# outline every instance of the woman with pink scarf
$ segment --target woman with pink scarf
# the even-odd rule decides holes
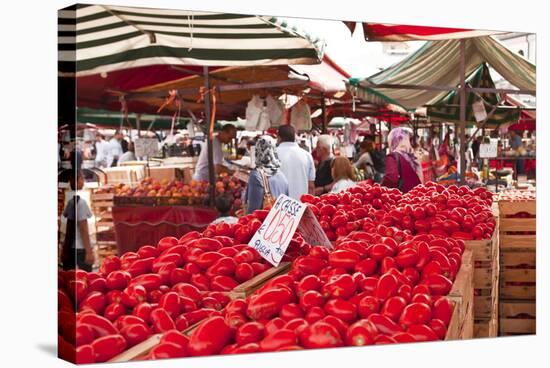
[[[381,185],[393,188],[399,188],[404,194],[422,182],[422,170],[413,153],[410,141],[410,134],[407,129],[399,127],[391,130],[388,136],[388,144],[390,149],[390,153],[386,158],[386,171]]]

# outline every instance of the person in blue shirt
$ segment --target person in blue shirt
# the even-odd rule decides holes
[[[510,141],[510,146],[512,149],[517,151],[522,145],[523,144],[522,139],[523,132],[521,131],[517,132],[512,130],[510,134],[511,134]],[[518,174],[523,174],[524,172],[524,160],[516,160],[515,164],[516,164],[517,175]]]
[[[272,197],[275,199],[281,194],[289,195],[289,187],[287,179],[280,169],[281,165],[276,152],[276,142],[272,137],[264,135],[259,138],[255,145],[255,162],[256,168],[251,171],[249,180],[245,194],[245,201],[247,204],[247,213],[251,213],[255,210],[264,208],[264,192],[268,189]],[[265,177],[269,187],[265,189],[263,177]]]

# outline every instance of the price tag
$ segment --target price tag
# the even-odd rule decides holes
[[[496,139],[492,139],[491,138],[490,143],[481,143],[479,149],[479,157],[482,158],[492,158],[497,157],[498,146],[498,142]]]
[[[296,230],[300,229],[302,235],[306,241],[312,245],[332,246],[330,242],[327,238],[314,215],[306,205],[299,201],[284,195],[280,195],[260,227],[254,235],[248,244],[250,246],[260,253],[261,256],[276,267],[279,265]]]
[[[157,154],[159,150],[158,144],[158,140],[155,138],[137,138],[134,142],[135,153],[136,157],[151,157]]]

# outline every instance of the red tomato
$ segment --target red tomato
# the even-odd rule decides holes
[[[380,308],[380,304],[378,301],[378,299],[373,296],[365,296],[359,300],[358,307],[358,312],[360,317],[362,318],[366,318],[372,314],[374,313],[378,313],[378,312]]]
[[[148,328],[143,324],[137,323],[139,324],[132,324],[124,327],[120,332],[126,341],[129,348],[130,347],[136,345],[146,340],[151,334]]]
[[[177,330],[171,330],[164,333],[160,340],[160,343],[170,343],[175,345],[179,347],[186,352],[187,352],[187,348],[189,343],[189,338],[179,331]]]
[[[384,301],[390,297],[396,295],[397,292],[398,282],[395,276],[391,274],[387,273],[382,275],[378,281],[375,292],[375,296],[381,301]]]
[[[327,283],[322,287],[322,291],[323,295],[327,298],[333,297],[338,298],[347,299],[354,295],[356,291],[356,286],[354,281],[351,275],[347,274],[340,274],[342,275],[335,276]]]
[[[452,317],[454,306],[450,300],[446,298],[440,298],[433,303],[433,318],[441,320],[445,326],[448,326]]]
[[[387,299],[382,307],[381,314],[390,318],[395,322],[397,322],[403,310],[407,304],[407,301],[403,298],[399,296],[394,296]]]
[[[181,313],[180,299],[179,295],[175,292],[168,292],[162,296],[159,302],[159,307],[164,309],[169,314],[172,319],[175,319]]]
[[[118,334],[113,334],[98,338],[91,343],[92,348],[95,353],[95,362],[104,362],[112,358],[121,353],[125,350],[127,346],[126,341],[122,335]]]
[[[445,323],[439,319],[432,319],[428,324],[429,327],[435,332],[439,339],[443,340],[446,336],[447,330]]]
[[[304,317],[307,322],[311,324],[320,320],[325,316],[325,312],[324,312],[323,308],[322,308],[318,306],[312,306],[306,313],[305,317]]]
[[[403,326],[408,326],[427,323],[431,318],[432,312],[428,304],[421,303],[411,303],[405,307],[399,319],[399,324]]]
[[[259,344],[259,350],[264,352],[269,351],[274,351],[286,346],[291,346],[296,345],[298,340],[296,332],[291,330],[282,328],[264,337]]]
[[[178,358],[187,356],[186,351],[179,346],[173,343],[164,342],[157,345],[150,351],[148,355],[148,359],[154,360]]]
[[[164,332],[170,330],[175,329],[175,324],[173,320],[167,311],[161,308],[156,308],[151,311],[150,317],[154,331],[158,333]]]
[[[291,299],[290,293],[281,288],[273,288],[258,295],[249,302],[246,313],[251,318],[255,320],[271,318],[279,313],[283,305],[290,303]]]
[[[377,329],[374,324],[367,320],[363,319],[356,322],[348,328],[346,335],[346,345],[351,346],[359,346],[370,345],[374,343],[374,338],[378,333]]]
[[[339,318],[346,322],[350,323],[356,319],[357,315],[357,309],[356,305],[348,301],[339,299],[333,299],[326,302],[324,307],[324,311],[328,314]]]
[[[299,337],[302,346],[309,349],[319,348],[336,347],[343,345],[342,339],[337,329],[329,323],[318,321],[307,327],[302,330]]]
[[[238,346],[241,346],[250,343],[255,343],[260,341],[264,336],[265,328],[263,324],[256,322],[247,322],[238,328],[235,336],[235,340]]]
[[[373,313],[366,319],[373,324],[380,333],[388,335],[392,335],[403,331],[402,327],[387,317],[377,313]]]
[[[283,306],[279,314],[279,317],[286,321],[289,321],[296,318],[301,318],[304,316],[304,312],[300,306],[298,304],[294,303],[290,303]]]

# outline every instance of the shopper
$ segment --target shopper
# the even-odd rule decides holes
[[[77,195],[77,191],[83,188],[84,180],[81,171],[72,172],[70,179],[70,187],[75,193],[74,197],[68,203],[62,215],[67,219],[66,228],[66,232],[62,252],[62,261],[64,270],[74,269],[76,267],[84,270],[90,272],[94,263],[95,258],[90,238],[87,218],[92,218],[92,214],[85,200],[81,198]]]
[[[332,187],[331,192],[337,193],[352,187],[356,185],[355,180],[355,174],[354,169],[349,159],[343,156],[337,156],[332,160],[331,167],[331,175],[334,180],[334,184]]]
[[[121,131],[116,131],[114,135],[108,143],[106,158],[106,163],[108,167],[116,166],[118,159],[123,155],[122,147],[120,142],[123,138]]]
[[[99,133],[96,135],[95,152],[96,150],[95,162],[95,166],[99,168],[102,168],[106,166],[106,162],[108,151],[109,144],[105,140],[103,135]]]
[[[373,179],[374,181],[378,181],[376,179],[378,174],[375,169],[373,160],[370,153],[374,151],[374,146],[372,142],[368,140],[364,140],[360,143],[359,150],[359,156],[357,160],[353,166],[358,169],[365,171],[365,179]]]
[[[405,193],[417,185],[421,184],[422,170],[413,153],[410,141],[410,133],[404,128],[396,128],[391,130],[388,136],[388,142],[390,150],[390,154],[386,156],[386,172],[381,185],[398,189]]]
[[[222,144],[229,144],[236,136],[236,127],[231,124],[226,124],[216,136],[212,139],[213,151],[213,161],[216,174],[219,174],[223,172],[231,172],[227,167],[223,165],[223,159]],[[207,144],[205,141],[201,147],[193,178],[194,180],[203,181],[209,181],[208,153]]]
[[[263,135],[257,140],[255,146],[255,169],[251,171],[248,184],[246,189],[245,202],[247,205],[247,213],[251,213],[255,210],[264,208],[271,205],[271,201],[275,200],[281,194],[289,195],[289,184],[281,169],[281,164],[278,158],[276,148],[276,142],[272,137]]]
[[[219,214],[218,218],[213,221],[212,224],[222,223],[233,224],[237,223],[238,218],[230,215],[230,213],[233,203],[233,198],[230,196],[225,194],[220,196],[216,197],[215,204],[217,210],[218,210]]]
[[[133,142],[129,142],[128,146],[128,150],[122,155],[118,161],[118,165],[119,167],[121,163],[131,161],[136,161],[135,151]]]
[[[333,179],[331,173],[331,167],[334,156],[332,154],[332,137],[329,135],[323,134],[319,136],[317,141],[316,150],[319,161],[315,177],[315,194],[319,195],[330,192],[333,183]]]
[[[281,125],[278,130],[278,136],[279,144],[277,148],[277,153],[281,166],[281,170],[288,182],[289,186],[289,196],[295,199],[299,200],[301,195],[313,192],[315,176],[315,169],[313,159],[311,154],[300,147],[295,140],[295,129],[289,125]]]

